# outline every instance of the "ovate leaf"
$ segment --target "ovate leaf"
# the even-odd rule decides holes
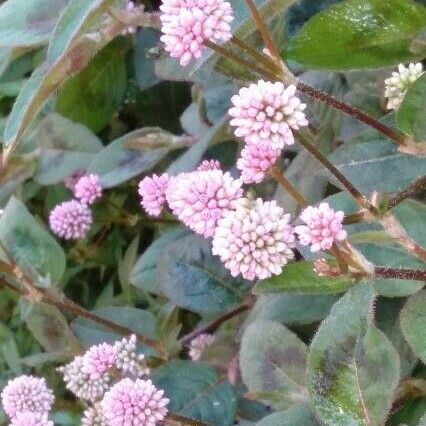
[[[236,408],[236,396],[233,388],[227,380],[222,378],[215,369],[209,366],[188,361],[172,361],[155,370],[152,377],[154,382],[159,388],[164,390],[170,401],[168,408],[175,413],[202,421],[214,426],[230,426],[234,424],[234,420]]]
[[[422,290],[415,295],[409,298],[406,303],[401,312],[400,317],[401,328],[406,339],[415,354],[424,362],[426,362],[426,330],[425,326],[426,322],[426,291]]]
[[[281,293],[304,294],[332,294],[344,292],[354,283],[351,279],[344,277],[333,278],[329,277],[321,277],[313,271],[313,262],[302,262],[289,263],[283,270],[281,274],[258,282],[253,289],[253,294],[274,294]]]
[[[426,124],[424,119],[426,115],[426,72],[414,82],[405,95],[403,101],[396,114],[396,121],[400,129],[407,134],[413,137],[418,141],[424,141],[426,138]]]
[[[306,405],[299,405],[288,409],[288,410],[277,412],[266,417],[256,424],[258,426],[293,426],[297,425],[310,426],[319,426],[320,424],[316,419],[310,408]]]
[[[7,250],[12,259],[25,273],[29,275],[40,285],[45,285],[58,283],[61,278],[65,268],[65,255],[61,247],[46,229],[29,213],[24,204],[15,198],[11,198],[0,218],[0,240]]]
[[[307,347],[296,335],[285,327],[273,321],[259,320],[248,326],[243,335],[240,352],[240,367],[243,380],[250,392],[259,393],[259,398],[263,399],[276,408],[287,408],[294,404],[308,401],[308,395],[305,380]]]
[[[361,282],[347,293],[332,309],[330,315],[321,325],[311,345],[308,360],[308,381],[313,407],[323,423],[332,426],[363,425],[367,424],[376,425],[384,424],[393,400],[394,392],[399,380],[399,358],[397,352],[384,334],[375,327],[372,320],[375,294],[371,285]]]
[[[285,59],[290,59],[310,68],[341,70],[371,68],[378,68],[414,60],[418,57],[410,50],[410,44],[421,28],[426,25],[426,8],[418,3],[407,0],[395,0],[391,1],[375,0],[345,0],[312,17],[292,40],[283,55]]]
[[[26,47],[35,46],[46,43],[62,11],[67,4],[68,0],[9,0],[0,5],[0,47]]]

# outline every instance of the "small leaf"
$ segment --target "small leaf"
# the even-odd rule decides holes
[[[62,11],[67,4],[68,0],[9,0],[0,5],[0,47],[30,47],[40,45],[47,42],[55,26],[56,22]]]
[[[79,124],[73,122],[57,114],[53,113],[45,117],[40,123],[37,129],[37,138],[39,142],[40,152],[40,156],[35,179],[42,184],[49,185],[60,182],[66,177],[77,171],[86,169],[96,155],[103,147],[101,141],[91,132],[85,127]]]
[[[418,3],[407,0],[395,0],[391,2],[380,0],[345,0],[317,14],[306,23],[296,36],[292,38],[287,49],[283,54],[284,59],[296,61],[309,68],[341,70],[371,68],[379,68],[413,60],[418,57],[410,51],[410,44],[420,29],[426,25],[426,8]]]
[[[253,289],[253,293],[257,295],[264,294],[290,293],[295,294],[332,294],[344,292],[354,283],[351,279],[344,277],[335,278],[327,277],[321,277],[316,274],[313,269],[313,264],[310,262],[305,262],[301,261],[290,264],[286,266],[281,274],[258,282]]]
[[[113,0],[70,0],[67,6],[61,16],[52,35],[47,54],[47,60],[52,63],[59,59],[84,30],[87,23],[104,12],[109,5],[113,3]]]
[[[320,425],[314,416],[311,409],[306,405],[299,405],[288,409],[288,410],[277,412],[266,417],[256,424],[258,426],[293,426],[297,425],[304,426],[318,426]]]
[[[400,129],[407,134],[413,137],[418,141],[424,141],[426,136],[426,124],[424,118],[426,115],[426,73],[417,79],[409,89],[404,97],[403,101],[396,113],[396,121]]]
[[[352,289],[333,307],[329,316],[321,325],[311,345],[308,360],[308,378],[312,404],[321,421],[330,426],[347,425],[377,425],[384,424],[393,400],[395,390],[399,380],[399,358],[396,351],[385,335],[374,326],[372,319],[375,296],[372,286],[367,283],[360,283]]]
[[[305,380],[307,347],[294,333],[278,323],[272,321],[260,320],[248,326],[243,335],[240,352],[240,367],[243,380],[250,392],[259,393],[259,398],[268,400],[268,394],[274,395],[274,399],[268,401],[274,408],[281,409],[289,407],[296,403],[307,402],[308,396]]]
[[[70,79],[59,92],[56,105],[56,110],[63,115],[74,121],[85,125],[96,133],[102,129],[109,121],[121,104],[125,95],[127,79],[126,78],[126,68],[124,58],[125,51],[122,40],[117,40],[98,53],[85,69],[75,76]]]
[[[145,310],[129,307],[108,307],[93,311],[93,313],[100,317],[127,328],[133,332],[138,333],[146,337],[153,339],[157,339],[156,326],[156,317],[150,312]],[[101,326],[97,323],[81,317],[72,322],[72,329],[81,342],[87,347],[104,342],[112,343],[115,341],[127,336],[123,336],[115,332]],[[152,349],[144,345],[140,345],[140,350],[145,354],[150,355],[154,354]]]
[[[426,362],[426,334],[425,330],[426,318],[426,291],[422,290],[415,295],[409,298],[406,303],[401,312],[400,317],[401,328],[406,339],[415,354],[424,362]]]
[[[110,144],[97,154],[89,168],[88,171],[99,175],[103,187],[108,188],[118,185],[144,172],[148,172],[152,168],[165,157],[169,149],[163,148],[140,150],[141,149],[128,148],[128,144],[132,142],[149,136],[153,134],[159,134],[169,138],[174,136],[158,128],[151,128],[147,127],[133,131],[121,137]]]
[[[55,240],[26,209],[25,205],[15,198],[11,198],[0,218],[0,240],[7,250],[12,259],[21,268],[23,272],[29,275],[40,285],[45,286],[51,283],[57,284],[61,278],[65,268],[65,255],[61,247]]]
[[[157,267],[157,278],[162,292],[174,303],[179,306],[204,315],[211,315],[221,313],[235,305],[242,302],[248,290],[248,283],[232,278],[227,270],[222,265],[218,259],[211,254],[211,247],[207,241],[196,235],[183,236],[183,237],[172,243],[163,251]]]

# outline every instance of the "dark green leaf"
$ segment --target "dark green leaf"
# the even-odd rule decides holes
[[[110,120],[115,111],[120,107],[125,95],[127,78],[124,57],[125,49],[123,43],[119,42],[114,42],[100,52],[95,57],[85,69],[66,83],[59,93],[56,105],[56,109],[58,112],[74,121],[85,125],[95,132],[100,131]]]
[[[229,273],[222,265],[218,259],[211,254],[211,247],[207,241],[195,235],[183,236],[183,237],[172,243],[164,250],[158,263],[157,272],[157,278],[162,292],[174,303],[179,306],[204,315],[211,315],[221,313],[243,300],[248,289],[248,283],[231,277]]]
[[[258,282],[253,289],[253,293],[258,295],[263,294],[289,293],[298,294],[333,294],[343,292],[350,288],[353,283],[350,279],[341,277],[342,278],[319,277],[313,270],[313,264],[310,262],[305,262],[301,261],[290,264],[286,266],[281,274]]]
[[[426,125],[424,117],[426,116],[426,74],[424,74],[418,78],[408,90],[396,114],[396,121],[400,129],[407,134],[413,137],[418,141],[424,141],[426,137]]]
[[[375,294],[371,285],[367,283],[360,283],[352,289],[333,307],[329,316],[321,325],[311,345],[308,361],[308,377],[311,399],[314,408],[324,424],[332,426],[361,425],[367,424],[376,425],[384,424],[393,400],[394,392],[399,380],[399,358],[397,352],[384,334],[375,327],[372,321]]]
[[[410,44],[420,29],[426,25],[426,9],[418,3],[407,0],[395,0],[391,1],[375,0],[345,0],[315,15],[299,32],[291,41],[287,49],[283,54],[284,58],[296,61],[301,64],[311,68],[340,70],[370,68],[377,68],[417,59],[416,55],[410,51]]]
[[[400,320],[401,322],[401,328],[406,339],[416,355],[424,362],[426,362],[426,330],[425,326],[426,322],[426,291],[422,290],[415,295],[409,298],[401,312]]]
[[[285,409],[296,403],[302,403],[308,401],[308,396],[305,379],[307,347],[293,332],[275,321],[259,320],[247,327],[242,338],[240,353],[240,367],[243,380],[250,392],[259,393],[259,399],[264,399],[276,409]],[[269,394],[273,395],[273,399],[268,398]]]
[[[53,238],[28,211],[24,205],[20,201],[15,198],[11,198],[0,218],[0,238],[2,243],[6,248],[13,261],[26,273],[30,275],[38,285],[46,286],[50,284],[57,284],[62,277],[65,267],[65,255],[61,247]]]
[[[236,408],[236,396],[233,388],[228,381],[222,379],[215,369],[209,366],[188,361],[172,361],[153,371],[153,380],[159,388],[164,389],[165,393],[171,400],[168,408],[175,413],[200,420],[214,426],[230,426],[234,424],[234,420]]]
[[[315,418],[311,409],[306,405],[298,405],[300,406],[295,406],[287,410],[275,413],[268,416],[264,418],[255,425],[259,426],[294,426],[298,425],[302,426],[320,426],[319,422]]]

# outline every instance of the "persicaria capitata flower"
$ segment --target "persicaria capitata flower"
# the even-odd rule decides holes
[[[150,177],[146,177],[140,181],[139,186],[138,192],[141,197],[141,205],[146,212],[150,215],[156,217],[160,215],[164,206],[166,202],[165,192],[169,181],[169,176],[165,173],[159,176],[154,174]]]
[[[233,19],[233,13],[232,8],[229,2],[222,0],[163,0],[161,7],[160,5],[161,14],[160,18],[162,23],[161,30],[163,34],[160,39],[165,45],[165,49],[169,52],[171,57],[180,58],[180,64],[183,66],[187,65],[193,58],[197,59],[201,57],[205,41],[227,41],[232,37],[230,23]]]
[[[45,379],[26,375],[22,375],[9,381],[1,393],[2,404],[5,412],[10,418],[16,417],[18,413],[30,412],[33,413],[45,414],[49,412],[54,402],[54,396],[51,390],[47,387]]]
[[[215,170],[219,170],[221,169],[221,165],[219,161],[214,159],[209,159],[211,160],[203,160],[199,165],[196,170],[199,171]]]
[[[108,424],[105,419],[103,413],[102,409],[99,403],[94,404],[94,405],[89,407],[84,411],[83,416],[81,420],[81,426],[108,426]]]
[[[124,338],[114,343],[113,348],[116,359],[114,366],[125,375],[129,375],[133,377],[140,377],[149,374],[149,370],[146,366],[145,358],[143,354],[137,354],[137,340],[136,335],[132,334],[128,338]]]
[[[392,72],[392,77],[385,79],[385,97],[388,98],[387,108],[391,110],[398,109],[401,104],[408,89],[424,72],[422,63],[410,63],[407,68],[403,64],[399,64],[398,71]]]
[[[81,239],[85,237],[90,229],[92,222],[92,213],[87,205],[76,200],[70,200],[57,205],[51,212],[49,216],[49,222],[51,230],[58,236],[65,239]]]
[[[228,172],[225,173],[221,170],[209,170],[205,171],[196,171],[188,173],[183,173],[171,179],[166,192],[166,198],[170,208],[175,215],[187,226],[195,232],[202,235],[206,238],[212,237],[218,221],[226,212],[235,208],[238,200],[243,195],[242,182],[233,178]]]
[[[127,426],[131,425],[152,426],[159,424],[165,417],[168,411],[167,406],[169,399],[163,397],[164,392],[157,389],[151,380],[145,380],[139,379],[133,380],[126,378],[118,382],[108,390],[101,403],[103,414],[109,426]]]
[[[235,127],[234,133],[236,137],[243,138],[247,144],[268,144],[275,149],[281,149],[294,143],[294,138],[291,129],[297,130],[301,127],[307,126],[308,122],[303,111],[307,107],[296,95],[296,85],[290,85],[286,89],[282,82],[269,82],[260,79],[256,84],[241,88],[238,95],[234,95],[231,99],[234,106],[229,111],[229,115],[234,118],[230,121],[231,126]]]
[[[88,375],[91,380],[100,378],[103,374],[111,369],[114,365],[116,361],[117,357],[113,346],[107,343],[103,343],[98,345],[93,346],[84,354],[83,358],[83,362],[82,371]]]
[[[294,230],[290,223],[290,214],[284,214],[284,210],[273,201],[266,202],[261,199],[258,199],[250,205],[239,204],[235,210],[227,212],[219,221],[214,235],[212,252],[219,257],[224,264],[230,271],[232,276],[242,275],[246,280],[264,279],[276,274],[280,274],[284,265],[294,257],[292,249],[295,242]]]
[[[10,426],[54,426],[53,422],[48,420],[48,414],[29,412],[23,412],[17,414],[11,421]]]
[[[84,175],[75,183],[73,192],[76,199],[83,203],[88,204],[93,204],[96,200],[102,196],[102,185],[101,187],[99,176],[94,174],[88,174]]]
[[[207,333],[203,333],[191,340],[190,344],[189,353],[188,353],[191,360],[196,361],[200,360],[202,354],[206,348],[213,344],[215,340],[215,336]]]
[[[301,212],[300,219],[306,224],[294,227],[297,234],[298,234],[300,243],[305,246],[311,246],[311,251],[316,252],[322,250],[329,250],[335,242],[343,241],[347,237],[347,233],[343,228],[344,211],[336,211],[330,207],[328,203],[322,203],[317,207],[309,206]]]
[[[282,150],[273,148],[267,143],[261,143],[259,144],[249,144],[245,146],[241,152],[241,156],[237,162],[237,167],[241,172],[241,178],[244,183],[259,183],[265,179],[265,176],[268,171],[276,162],[280,156]]]

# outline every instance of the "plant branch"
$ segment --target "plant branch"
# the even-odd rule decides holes
[[[333,96],[312,87],[304,83],[299,81],[297,85],[298,90],[310,97],[325,103],[331,107],[340,111],[375,129],[389,138],[399,145],[405,145],[407,142],[407,137],[403,134],[396,131],[387,126],[368,114],[344,102],[339,100]]]
[[[204,333],[213,332],[224,322],[251,308],[253,305],[255,300],[253,296],[249,296],[246,300],[229,311],[210,321],[200,326],[200,327],[185,335],[180,339],[180,344],[184,345],[188,344],[191,340],[200,335]]]
[[[426,281],[426,271],[418,270],[405,269],[382,267],[375,267],[374,272],[375,276],[391,279],[402,279],[407,280]]]
[[[169,412],[164,422],[165,425],[170,426],[186,426],[184,425],[193,426],[209,426],[209,424],[200,421],[195,419],[191,419],[174,413]]]
[[[269,171],[271,175],[279,184],[283,189],[291,195],[296,202],[298,204],[302,207],[307,207],[309,204],[305,197],[287,180],[281,171],[277,166],[273,166]]]
[[[426,189],[426,176],[423,176],[415,181],[406,188],[399,192],[389,199],[388,204],[388,208],[391,209],[407,198],[411,197],[413,195]]]

